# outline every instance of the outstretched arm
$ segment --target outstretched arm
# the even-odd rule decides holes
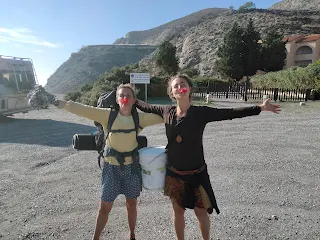
[[[105,108],[99,108],[90,106],[75,102],[72,101],[56,100],[54,105],[58,107],[59,109],[63,109],[67,111],[82,117],[84,117],[94,121],[98,122],[102,125],[106,125],[108,121],[110,110]]]
[[[144,128],[148,126],[156,125],[157,124],[164,123],[164,121],[163,117],[155,114],[147,113],[139,113],[140,124],[142,128]]]
[[[260,114],[261,111],[270,111],[277,114],[281,111],[279,105],[275,105],[270,103],[270,99],[267,99],[263,104],[256,106],[248,107],[236,108],[216,109],[218,108],[203,107],[202,112],[202,118],[206,123],[208,122],[226,120],[230,120],[235,118],[239,118],[256,115]]]
[[[270,101],[270,99],[266,99],[263,103],[264,104],[258,105],[260,106],[262,111],[270,111],[274,113],[279,114],[281,110],[280,107],[280,105],[271,104]]]
[[[151,113],[156,114],[161,117],[164,118],[164,115],[168,106],[161,106],[149,104],[143,101],[137,99],[135,104],[138,109],[142,111],[147,113]]]

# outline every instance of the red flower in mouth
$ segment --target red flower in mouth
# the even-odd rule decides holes
[[[187,92],[187,88],[181,88],[180,91],[180,93],[185,94]]]
[[[128,103],[128,100],[125,96],[122,100],[121,98],[121,103],[126,104]]]

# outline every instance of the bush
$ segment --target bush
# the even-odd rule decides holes
[[[153,98],[168,98],[167,89],[167,84],[150,84],[150,86],[148,88],[148,95]]]
[[[64,96],[64,100],[69,101],[69,100],[73,101],[77,101],[79,102],[80,100],[81,94],[82,96],[81,92],[78,91],[76,92],[69,93]]]
[[[85,85],[81,88],[81,92],[87,92],[91,90],[93,86],[94,85],[85,84],[87,85]]]
[[[304,68],[302,67],[294,67],[289,69],[276,72],[272,72],[261,75],[256,75],[251,78],[251,82],[254,88],[271,88],[294,89],[313,89],[320,90],[320,63],[314,63]]]
[[[140,67],[139,64],[133,64],[120,67],[113,67],[110,71],[105,73],[98,78],[92,85],[86,85],[82,87],[80,92],[70,93],[66,95],[66,99],[77,101],[87,105],[96,106],[98,98],[103,92],[115,90],[121,83],[130,83],[130,73],[135,72],[148,72],[148,70],[143,67]],[[137,90],[136,92],[139,96],[144,93],[144,86],[143,88],[138,85],[137,86]],[[143,93],[139,90],[143,89]]]
[[[195,86],[203,87],[205,86],[209,86],[213,85],[217,83],[223,83],[227,82],[216,78],[203,76],[198,76],[194,78],[193,77],[193,82]]]
[[[312,89],[311,91],[310,98],[311,96],[311,100],[320,100],[320,90]]]

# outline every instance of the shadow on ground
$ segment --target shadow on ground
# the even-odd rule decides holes
[[[52,119],[18,119],[7,117],[3,118],[3,116],[0,120],[0,143],[13,143],[35,145],[39,145],[55,147],[69,147],[72,143],[72,138],[74,134],[89,134],[96,130],[94,126],[92,127],[85,125],[74,123],[51,120]]]

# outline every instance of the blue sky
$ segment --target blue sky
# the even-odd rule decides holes
[[[216,0],[200,0],[196,1],[170,0],[155,1],[139,0],[132,1],[128,0],[29,0],[9,0],[1,7],[0,36],[0,55],[5,55],[21,57],[28,57],[33,59],[39,82],[41,85],[45,85],[47,78],[64,62],[69,58],[72,52],[77,52],[83,45],[104,44],[112,44],[117,38],[124,37],[127,32],[137,30],[146,30],[192,13],[205,8],[220,7],[228,8],[230,6],[237,8],[247,1],[235,0],[226,1]],[[267,8],[280,0],[260,0],[255,2],[257,8]]]

